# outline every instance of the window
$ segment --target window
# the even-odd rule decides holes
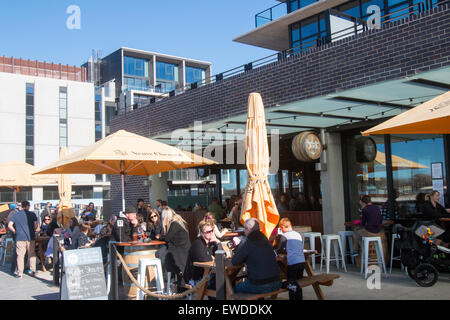
[[[179,80],[178,75],[179,69],[178,65],[157,61],[156,64],[156,80],[157,86],[161,87],[161,92],[166,93],[170,91],[175,90],[179,85]]]
[[[202,82],[205,78],[205,70],[204,70],[200,68],[196,68],[187,66],[186,69],[186,83],[188,84],[198,82]]]
[[[68,146],[67,139],[68,134],[67,123],[67,106],[68,108],[67,99],[67,87],[60,87],[59,90],[59,117],[60,121],[59,128],[59,133],[60,147],[64,147],[63,146],[67,147]]]
[[[26,127],[25,144],[26,148],[25,152],[26,158],[26,163],[34,165],[34,92],[35,92],[34,88],[34,84],[30,83],[26,83],[26,103],[25,107],[26,113]]]
[[[317,41],[321,39],[326,37],[327,33],[327,28],[325,20],[325,15],[322,13],[299,22],[291,25],[290,28],[290,34],[291,48],[295,48],[293,52],[300,52],[317,46]]]
[[[226,170],[221,170],[222,178],[222,193],[223,197],[230,197],[237,194],[236,169],[224,169]]]
[[[102,138],[102,114],[101,110],[102,106],[101,101],[101,95],[96,95],[95,98],[95,141],[101,140]]]
[[[140,77],[148,77],[149,64],[148,60],[144,59],[131,57],[127,56],[124,56],[124,73],[127,75],[135,76]]]

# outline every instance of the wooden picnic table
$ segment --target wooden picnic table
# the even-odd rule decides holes
[[[305,286],[312,285],[316,295],[319,300],[324,300],[325,297],[320,287],[321,285],[330,286],[333,284],[333,280],[340,277],[337,275],[315,275],[310,263],[312,254],[319,254],[314,250],[304,250],[305,260],[305,270],[308,276],[300,280]],[[229,257],[225,261],[225,273],[226,295],[226,300],[239,299],[247,299],[246,294],[234,294],[233,288],[233,284],[242,268],[244,265],[237,266],[233,266]],[[207,282],[197,290],[197,300],[203,300],[204,296],[216,297],[216,293],[215,290],[207,289]],[[193,266],[204,268],[204,276],[211,272],[213,272],[215,268],[215,261],[210,261],[208,262],[194,262]],[[282,273],[286,274],[287,264],[285,255],[277,255],[277,261],[280,267]],[[253,295],[252,299],[257,299],[263,295]],[[284,289],[279,289],[278,293],[285,291]]]

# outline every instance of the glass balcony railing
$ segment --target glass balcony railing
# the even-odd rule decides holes
[[[277,19],[287,14],[287,8],[286,3],[280,3],[276,5],[259,13],[255,15],[255,26],[258,27]]]

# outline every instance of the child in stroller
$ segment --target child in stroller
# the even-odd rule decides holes
[[[433,225],[433,221],[417,221],[410,229],[401,225],[396,225],[394,228],[400,237],[399,246],[401,250],[401,262],[407,269],[409,276],[416,281],[416,283],[423,287],[431,287],[437,282],[439,275],[439,271],[450,271],[450,249],[444,247],[436,244],[436,238],[445,231],[439,227]]]

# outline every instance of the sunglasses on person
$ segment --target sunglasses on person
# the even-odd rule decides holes
[[[213,232],[212,228],[211,230],[205,231],[203,231],[203,234],[209,234]]]
[[[151,219],[156,218],[157,218],[157,215],[151,215],[150,217]]]

